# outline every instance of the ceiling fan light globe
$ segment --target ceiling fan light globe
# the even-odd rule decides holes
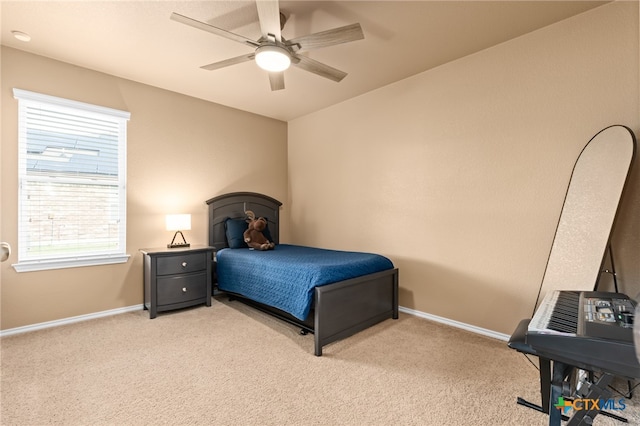
[[[277,46],[268,45],[266,46],[262,46],[256,49],[256,53],[255,60],[259,67],[270,72],[280,72],[288,69],[291,63],[291,59],[289,53],[284,49]]]

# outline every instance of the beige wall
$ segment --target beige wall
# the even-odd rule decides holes
[[[30,54],[2,46],[2,80],[1,211],[1,239],[10,242],[15,251],[9,261],[1,264],[1,328],[6,329],[139,304],[143,298],[142,275],[142,258],[138,248],[165,246],[173,235],[164,229],[164,215],[168,213],[192,213],[192,230],[184,233],[191,244],[207,244],[207,199],[230,191],[253,191],[265,193],[277,199],[285,200],[287,193],[287,123],[259,116]],[[17,102],[12,95],[13,87],[128,111],[132,114],[128,125],[127,216],[127,252],[132,256],[126,264],[36,272],[18,273],[10,266],[17,261]],[[283,237],[287,236],[286,213],[284,210]],[[254,160],[257,152],[261,161]]]
[[[510,335],[519,320],[532,314],[573,164],[581,149],[600,129],[612,124],[625,124],[640,136],[638,2],[617,2],[586,13],[307,116],[289,122],[289,183],[290,223],[293,242],[331,248],[372,251],[388,255],[400,269],[401,306]],[[621,208],[614,239],[621,290],[635,296],[640,290],[639,244],[640,224],[640,169],[637,158]]]

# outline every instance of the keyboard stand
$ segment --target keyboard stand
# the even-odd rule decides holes
[[[543,358],[539,358],[540,370],[539,369],[540,377],[540,391],[542,404],[538,405],[530,402],[521,397],[517,397],[517,404],[530,408],[543,413],[548,414],[550,405],[549,403],[550,395],[550,388],[551,384],[550,379],[551,375],[550,360]],[[568,418],[563,419],[568,421]],[[522,352],[528,354],[530,353]]]
[[[551,380],[551,360],[545,357],[540,356],[530,345],[526,344],[526,335],[530,320],[526,319],[521,321],[515,331],[509,339],[508,346],[526,355],[532,355],[538,357],[539,361],[540,392],[542,405],[538,405],[528,401],[521,397],[517,397],[517,404],[546,414],[550,414]],[[562,420],[570,420],[567,416],[562,415]]]

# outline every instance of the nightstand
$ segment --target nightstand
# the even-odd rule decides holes
[[[144,256],[144,308],[149,310],[150,318],[155,318],[159,312],[183,308],[203,303],[211,307],[211,300],[212,268],[214,247],[206,246],[192,246],[187,248],[162,248],[140,249]]]

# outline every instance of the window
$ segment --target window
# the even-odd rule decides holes
[[[18,215],[18,263],[12,266],[19,272],[125,262],[129,257],[126,252],[126,126],[130,113],[21,90],[14,88],[14,96],[18,101],[19,184]]]

